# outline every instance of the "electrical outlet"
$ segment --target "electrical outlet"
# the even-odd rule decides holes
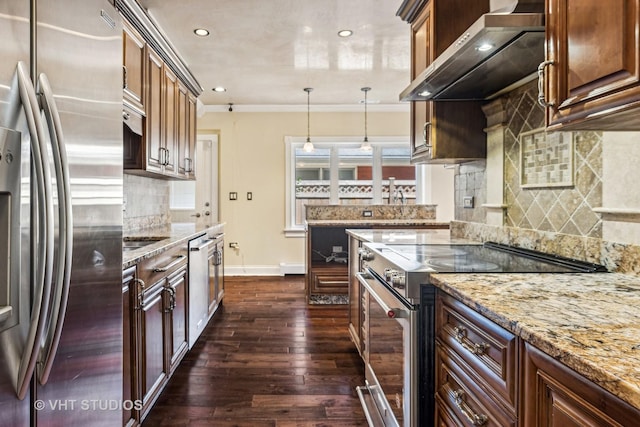
[[[466,196],[464,197],[463,198],[463,207],[466,208],[474,208],[474,197],[472,196]]]
[[[335,253],[341,253],[343,251],[343,247],[341,246],[333,246],[332,248],[332,252]]]
[[[362,212],[362,216],[365,217],[372,217],[373,215],[371,210],[365,210]]]
[[[229,200],[237,200],[237,192],[230,192],[229,195]]]

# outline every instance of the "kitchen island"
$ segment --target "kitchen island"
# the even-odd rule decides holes
[[[589,274],[475,274],[433,274],[431,278],[432,284],[465,305],[521,339],[525,343],[542,351],[588,380],[635,408],[640,408],[640,277],[615,273]],[[531,390],[534,385],[525,383],[523,378],[520,387]],[[523,345],[520,356],[522,361],[525,352]]]

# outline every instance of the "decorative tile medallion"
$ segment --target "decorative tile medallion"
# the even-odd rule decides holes
[[[532,131],[520,133],[521,187],[526,188],[572,187],[574,183],[574,151],[573,134],[569,132],[546,132],[543,127]]]

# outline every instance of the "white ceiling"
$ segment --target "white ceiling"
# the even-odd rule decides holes
[[[407,105],[398,101],[398,94],[410,83],[410,26],[395,15],[402,0],[183,0],[179,2],[163,0],[139,0],[172,43],[204,90],[199,99],[207,106],[225,106],[232,102],[235,108],[252,107],[277,109],[307,104],[307,95],[303,88],[310,87],[314,89],[310,96],[312,109],[322,105],[344,107],[361,105],[364,95],[360,88],[367,86],[372,88],[367,96],[372,109],[395,108],[404,109]],[[204,38],[195,36],[193,30],[199,27],[208,28],[210,35]],[[339,38],[337,32],[349,28],[354,34],[348,38]],[[219,94],[212,91],[214,86],[224,86],[228,91]]]

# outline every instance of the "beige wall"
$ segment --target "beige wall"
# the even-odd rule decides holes
[[[304,239],[284,237],[285,219],[285,136],[307,136],[307,112],[289,113],[216,112],[206,114],[198,119],[198,131],[220,130],[220,207],[221,221],[226,223],[225,274],[279,274],[280,263],[304,265]],[[311,112],[311,136],[340,136],[362,136],[364,129],[363,113],[317,113]],[[368,115],[368,136],[407,136],[409,131],[409,114],[401,112],[385,113],[375,112]],[[229,201],[229,192],[238,192],[238,201]],[[228,242],[238,242],[239,250],[229,249]],[[253,201],[247,201],[246,192],[253,192]]]

